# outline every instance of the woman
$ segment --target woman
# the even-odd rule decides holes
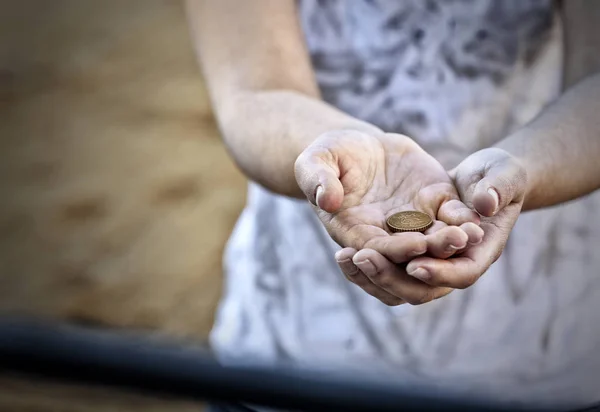
[[[600,307],[599,258],[594,245],[600,238],[600,224],[594,214],[600,203],[599,193],[557,207],[547,208],[591,193],[599,187],[598,99],[600,80],[594,75],[562,94],[569,84],[598,69],[593,63],[571,74],[573,54],[566,43],[587,27],[594,27],[596,13],[545,0],[469,1],[282,1],[188,0],[188,8],[195,43],[225,142],[239,167],[250,179],[248,203],[229,242],[225,258],[227,276],[225,294],[211,339],[215,352],[225,362],[268,362],[372,368],[395,379],[412,379],[450,386],[464,393],[488,393],[517,401],[535,401],[574,407],[600,401],[600,390],[593,377],[600,371],[600,361],[595,355],[600,336],[592,316]],[[409,208],[426,211],[437,219],[435,227],[425,234],[389,235],[381,223],[388,213]]]

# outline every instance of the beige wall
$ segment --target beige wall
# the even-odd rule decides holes
[[[119,327],[154,330],[201,341],[208,335],[221,286],[221,260],[223,246],[244,203],[246,182],[228,158],[217,132],[189,38],[181,1],[138,0],[31,0],[1,2],[0,25],[0,235],[0,313],[20,312],[68,320],[81,320]],[[0,380],[0,392],[7,383]]]

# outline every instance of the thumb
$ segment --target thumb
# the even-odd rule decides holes
[[[527,177],[525,169],[518,160],[503,150],[497,149],[489,149],[485,156],[480,157],[475,154],[473,159],[467,159],[465,167],[466,170],[461,170],[460,164],[454,172],[458,189],[464,202],[471,204],[476,211],[483,216],[489,217],[493,216],[513,202],[519,203],[523,201],[526,187]],[[480,179],[474,179],[474,175],[478,175]],[[462,188],[467,188],[463,192]]]
[[[298,157],[295,163],[294,168],[296,180],[300,188],[310,202],[325,211],[331,213],[335,212],[341,207],[344,196],[344,190],[342,184],[339,179],[340,173],[336,158],[330,151],[322,147],[309,147]]]

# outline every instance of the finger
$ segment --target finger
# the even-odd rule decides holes
[[[475,210],[484,216],[492,216],[512,202],[521,200],[524,192],[526,176],[523,169],[515,165],[511,164],[498,167],[493,167],[488,170],[484,178],[479,181],[476,185],[473,192],[472,202]]]
[[[429,235],[434,233],[448,226],[447,224],[441,221],[437,220],[435,220],[432,226],[424,232],[425,235]]]
[[[474,284],[483,274],[491,264],[498,259],[508,236],[501,233],[496,226],[488,223],[482,224],[486,236],[481,243],[467,248],[460,256],[449,259],[440,259],[428,257],[420,257],[413,260],[406,267],[407,274],[432,286],[443,287],[449,287],[457,289],[464,289]]]
[[[488,149],[478,157],[477,153],[468,158],[449,174],[455,178],[456,186],[464,203],[473,205],[474,209],[480,214],[487,217],[493,216],[512,202],[521,202],[524,196],[527,182],[527,175],[525,169],[518,160],[502,149]]]
[[[471,222],[463,224],[459,227],[467,234],[468,239],[467,242],[470,245],[476,245],[482,242],[484,237],[484,230],[478,225]]]
[[[449,225],[459,226],[465,223],[470,222],[477,224],[480,224],[480,218],[478,214],[459,200],[454,199],[443,203],[438,212],[437,218]]]
[[[351,260],[357,252],[357,250],[349,247],[347,247],[341,249],[335,253],[334,257],[338,263],[342,261]]]
[[[377,238],[389,238],[390,236],[386,230],[379,227],[367,224],[359,224],[351,226],[348,230],[347,226],[352,225],[338,220],[337,225],[329,225],[328,229],[330,234],[334,239],[339,244],[343,247],[349,247],[358,250],[362,249],[367,242]]]
[[[420,190],[418,199],[418,203],[423,211],[450,225],[458,226],[467,222],[472,222],[479,224],[480,220],[479,216],[465,204],[459,200],[456,188],[450,183],[440,183],[430,185]]]
[[[308,147],[297,159],[294,166],[295,177],[300,188],[310,202],[327,212],[332,213],[336,211],[340,208],[343,201],[344,191],[342,184],[339,179],[340,173],[337,163],[337,161],[329,151],[321,147]]]
[[[428,248],[426,236],[421,233],[409,232],[404,233],[396,233],[390,236],[381,236],[373,238],[364,244],[364,248],[374,249],[395,263],[403,263],[417,256],[422,255],[427,252]]]
[[[336,260],[342,272],[347,279],[358,286],[370,295],[376,298],[388,306],[396,306],[405,303],[401,299],[385,291],[374,284],[370,280],[352,261],[352,257],[356,254],[356,250],[351,248],[346,248],[336,253]]]
[[[444,287],[451,287],[457,289],[464,289],[474,284],[479,279],[479,267],[475,261],[463,255],[461,256],[449,259],[439,259],[426,257],[410,262],[407,268],[407,274],[431,286]]]
[[[375,285],[394,296],[401,298],[404,301],[413,305],[418,305],[426,303],[450,293],[451,289],[445,288],[438,288],[430,286],[414,278],[407,275],[403,269],[391,262],[382,255],[376,251],[371,249],[363,249],[354,256],[353,261],[356,265],[370,280]]]
[[[467,237],[467,245],[476,245],[480,243],[483,239],[484,235],[484,231],[480,226],[476,224],[471,222],[467,222],[459,227],[466,233]],[[436,221],[432,227],[425,232],[426,236],[437,232],[449,226],[440,221]],[[451,250],[446,252],[439,255],[430,252],[430,255],[434,257],[445,258],[452,256],[456,253],[460,252],[465,249],[458,247],[459,240],[457,240],[457,244],[453,244],[458,248],[453,251]],[[460,234],[459,237],[463,237]]]
[[[464,230],[459,227],[453,226],[447,226],[431,234],[426,236],[427,244],[427,249],[428,255],[435,257],[444,259],[450,257],[458,251],[464,249],[467,245],[469,238],[468,234]]]

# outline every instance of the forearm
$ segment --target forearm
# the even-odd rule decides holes
[[[495,146],[507,151],[521,160],[527,171],[528,180],[527,189],[523,211],[550,206],[577,198],[600,188],[600,73],[589,77],[571,88],[530,123]]]
[[[234,160],[249,178],[280,194],[303,197],[294,179],[294,163],[299,154],[320,134],[331,129],[346,128],[367,131],[378,131],[375,127],[354,119],[320,100],[319,91],[296,13],[294,0],[187,0],[186,4],[193,42],[208,88],[217,120],[225,143]]]
[[[358,130],[370,133],[377,133],[381,131],[374,126],[356,119],[317,99],[294,91],[277,90],[240,93],[218,112],[217,116],[225,143],[232,157],[248,177],[276,193],[301,198],[305,197],[298,187],[294,175],[294,163],[299,154],[321,134],[332,129],[347,129]]]

